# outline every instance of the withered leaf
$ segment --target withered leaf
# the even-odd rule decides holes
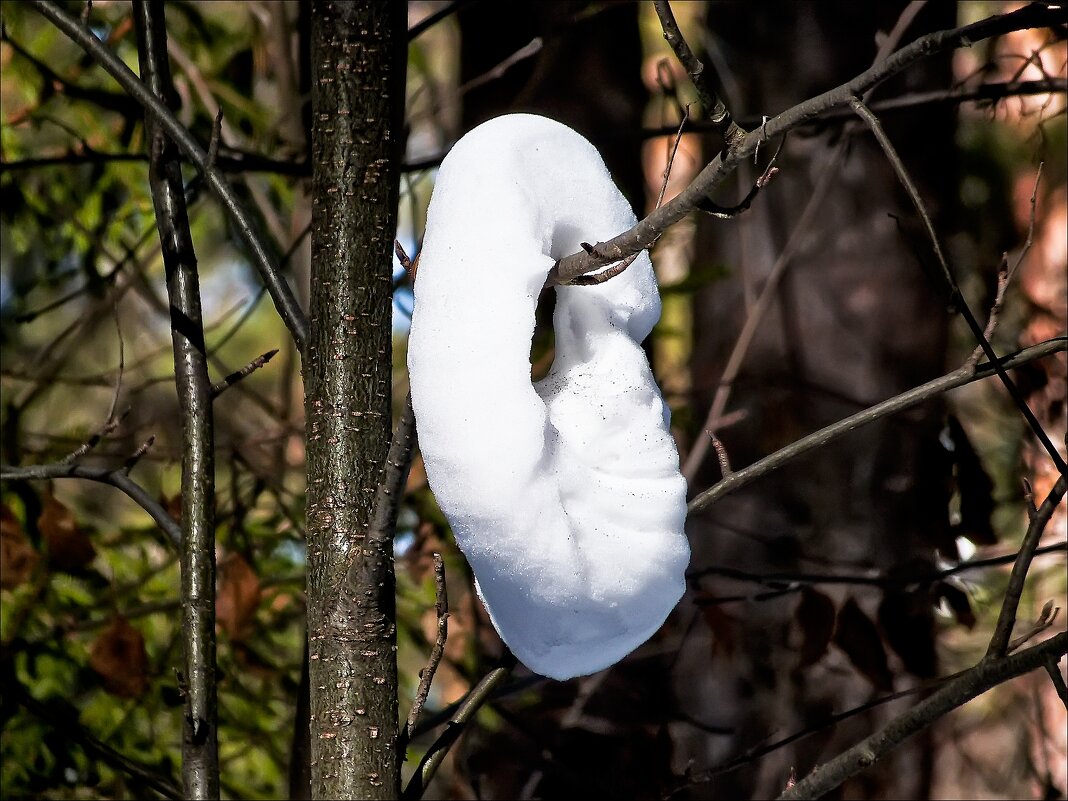
[[[182,519],[182,510],[183,498],[181,492],[169,498],[164,494],[161,494],[160,499],[161,504],[175,521],[180,523]]]
[[[926,593],[908,592],[888,590],[881,601],[878,611],[878,620],[888,644],[901,659],[906,669],[915,676],[926,678],[935,676],[937,667],[937,658],[935,648],[935,630],[933,614]]]
[[[893,690],[893,678],[888,666],[886,652],[876,626],[860,608],[855,599],[851,598],[839,609],[833,641],[847,656],[856,669],[863,675],[879,690],[888,691]]]
[[[702,593],[695,599],[700,608],[702,616],[711,633],[711,649],[713,657],[719,653],[729,656],[735,652],[737,639],[737,624],[734,618],[725,611],[722,606],[716,603],[716,597],[710,593]]]
[[[219,567],[219,578],[216,602],[216,620],[219,627],[232,639],[239,640],[249,633],[251,623],[257,611],[261,598],[261,590],[260,581],[255,571],[240,554],[232,553],[222,560]]]
[[[0,588],[12,589],[26,582],[38,560],[38,553],[32,546],[25,534],[19,520],[7,504],[0,504]]]
[[[148,684],[148,659],[142,634],[122,616],[116,616],[110,626],[100,633],[91,647],[89,665],[101,677],[104,688],[111,694],[125,698],[137,698],[143,694]]]
[[[58,570],[70,573],[78,573],[95,558],[96,551],[88,535],[76,524],[73,512],[49,493],[45,495],[42,510],[38,519],[38,526],[47,549],[49,563]]]
[[[815,663],[825,654],[834,632],[836,612],[834,604],[830,597],[809,587],[804,587],[801,592],[801,599],[795,611],[795,619],[803,635],[800,651],[800,666],[804,667]]]
[[[993,484],[965,431],[956,417],[950,416],[947,423],[949,436],[954,446],[953,455],[955,466],[955,477],[959,498],[960,521],[956,528],[955,534],[966,538],[977,545],[996,545],[997,537],[993,529],[991,520],[995,505],[993,497]]]
[[[937,599],[944,599],[958,622],[970,630],[974,628],[977,621],[976,616],[971,606],[970,599],[966,591],[958,586],[945,582],[940,582],[936,589]]]

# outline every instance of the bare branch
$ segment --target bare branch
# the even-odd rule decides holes
[[[390,446],[377,487],[374,512],[368,535],[368,542],[392,543],[399,509],[417,441],[415,418],[410,391],[406,397],[402,412],[392,436]]]
[[[153,445],[155,441],[155,435],[150,435],[124,463],[121,469],[122,473],[128,475],[141,459],[149,450]]]
[[[869,767],[908,737],[918,732],[950,711],[959,707],[997,685],[1045,665],[1049,659],[1062,656],[1068,651],[1068,634],[1063,632],[1037,645],[1006,657],[990,660],[985,659],[946,684],[905,713],[893,719],[884,727],[813,771],[779,796],[780,800],[822,798],[849,778]]]
[[[453,0],[410,27],[407,32],[408,40],[411,41],[428,29],[449,16],[457,12],[472,2],[472,0]]]
[[[588,286],[601,284],[620,274],[628,268],[638,256],[640,254],[634,254],[604,270],[597,272],[578,276],[570,281],[567,285],[580,286]]]
[[[0,465],[0,479],[11,480],[41,480],[67,478],[79,478],[109,485],[123,492],[149,514],[173,545],[180,548],[182,539],[181,527],[154,497],[130,477],[124,468],[114,469],[103,467],[89,467],[75,463],[59,463],[24,466]]]
[[[936,32],[920,37],[846,83],[788,109],[767,121],[766,130],[751,131],[735,148],[715,157],[680,195],[627,231],[597,246],[601,256],[578,252],[560,260],[553,269],[560,280],[567,280],[624,258],[647,247],[671,225],[685,217],[702,198],[706,197],[768,138],[776,138],[834,109],[847,107],[854,97],[861,95],[921,59],[943,50],[964,46],[1015,30],[1065,24],[1068,20],[1068,8],[1031,4],[1008,14],[994,16],[966,26]]]
[[[903,162],[885,133],[878,119],[858,97],[850,101],[852,107],[871,129],[920,217],[930,240],[932,249],[938,261],[951,293],[951,302],[960,312],[1018,408],[1025,418],[1032,431],[1049,455],[1054,464],[1062,475],[1068,473],[1068,467],[1012,379],[1008,375],[963,295],[941,247],[933,223],[922,199]]]
[[[62,460],[65,463],[71,463],[75,462],[90,451],[101,441],[114,431],[128,415],[132,408],[128,407],[119,415],[111,414],[99,430]]]
[[[83,27],[51,0],[31,0],[33,7],[100,64],[135,99],[142,104],[203,175],[208,186],[215,192],[249,250],[251,258],[274,301],[279,313],[303,354],[308,337],[308,323],[284,277],[275,266],[249,215],[224,176],[216,167],[208,163],[208,154],[161,100],[156,97],[125,63],[90,31]]]
[[[747,582],[778,590],[795,591],[807,586],[826,585],[837,585],[879,587],[903,587],[911,585],[930,585],[949,577],[976,570],[1013,563],[1020,556],[1020,550],[1012,553],[963,561],[946,568],[929,572],[855,574],[784,572],[756,573],[729,567],[717,566],[695,569],[687,573],[687,579],[693,581],[704,576],[720,576],[735,581]],[[1068,543],[1059,542],[1040,547],[1035,550],[1034,556],[1068,552]],[[697,602],[697,605],[715,605],[734,598],[727,599],[718,596]],[[755,596],[742,596],[749,599]]]
[[[1039,615],[1029,628],[1009,642],[1005,653],[1012,653],[1034,637],[1050,628],[1055,621],[1060,611],[1060,607],[1055,607],[1052,600],[1048,600]]]
[[[223,112],[221,106],[216,113],[213,122],[210,140],[207,152],[206,169],[210,170],[214,168],[218,154],[222,136],[222,126]]]
[[[1057,660],[1051,655],[1045,661],[1044,666],[1052,681],[1063,704],[1068,708],[1068,687],[1063,676],[1061,675]]]
[[[427,751],[409,782],[402,795],[403,801],[410,801],[421,798],[427,786],[449,750],[462,734],[469,722],[498,686],[511,672],[518,660],[507,649],[498,666],[485,675],[475,687],[470,690],[439,736]]]
[[[279,352],[278,349],[272,349],[253,360],[248,364],[215,383],[211,387],[211,397],[214,399],[227,389],[264,366]]]
[[[1043,503],[1031,517],[1020,551],[1011,573],[1002,606],[986,655],[983,659],[991,660],[1001,658],[1007,651],[1026,577],[1041,535],[1066,491],[1066,477],[1062,474]]]
[[[161,118],[146,110],[146,126],[151,155],[149,177],[165,270],[182,438],[182,513],[181,594],[186,686],[182,744],[182,790],[191,799],[218,799],[219,779],[215,628],[215,475],[213,390],[208,373],[197,262],[191,235],[182,174],[176,148],[164,132]],[[165,14],[162,0],[134,0],[134,20],[142,81],[137,84],[162,104],[174,92],[169,63]],[[210,153],[203,168],[207,177],[214,172]]]
[[[689,120],[689,103],[683,109],[682,118],[675,133],[674,141],[668,156],[668,160],[663,175],[663,179],[656,203],[654,208],[659,209],[662,205],[663,201],[669,182],[670,176],[681,141],[682,136],[686,125]]]
[[[681,33],[667,0],[655,0],[654,7],[659,18],[664,37],[689,75],[697,92],[698,98],[711,124],[722,136],[728,150],[735,148],[745,137],[748,132],[736,124],[722,99],[714,92],[705,79],[704,65],[695,55]]]
[[[693,499],[687,507],[690,514],[704,510],[725,495],[778,468],[801,455],[824,445],[866,424],[911,407],[951,389],[996,375],[996,370],[988,362],[973,368],[967,364],[950,373],[878,404],[802,438],[722,480]],[[1058,337],[1023,350],[1011,356],[1002,358],[1001,368],[1010,369],[1068,349],[1068,338]]]
[[[398,740],[398,750],[402,761],[408,744],[414,734],[417,723],[428,696],[436,670],[443,656],[447,638],[449,612],[444,562],[440,553],[433,553],[435,584],[435,602],[437,618],[437,635],[426,666],[420,673],[420,681],[407,719],[405,728]]]

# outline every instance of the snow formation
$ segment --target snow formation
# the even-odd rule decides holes
[[[558,287],[554,319],[556,350],[552,371],[536,385],[531,384],[529,355],[538,295],[555,260],[580,250],[580,243],[604,241],[632,227],[636,219],[593,145],[568,127],[538,115],[514,114],[487,121],[461,138],[442,163],[432,195],[416,281],[408,360],[419,441],[430,486],[476,576],[476,588],[505,644],[533,671],[559,680],[591,673],[617,662],[658,630],[683,593],[690,548],[683,533],[686,488],[668,425],[668,412],[640,345],[661,315],[658,291],[649,256],[643,252],[624,273],[597,286]]]

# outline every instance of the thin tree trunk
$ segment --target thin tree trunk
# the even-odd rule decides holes
[[[207,369],[197,262],[190,232],[178,149],[150,113],[146,120],[150,153],[150,183],[161,242],[170,308],[176,383],[180,413],[182,453],[182,517],[181,592],[185,657],[182,771],[184,795],[191,799],[219,799],[216,682],[214,480],[214,431],[211,382]],[[141,76],[155,95],[165,102],[175,95],[169,67],[164,9],[161,0],[134,3]]]
[[[389,446],[391,413],[391,297],[392,245],[396,225],[406,62],[406,4],[314,1],[312,5],[313,194],[311,332],[306,367],[308,581],[312,764],[312,798],[392,798],[399,794],[398,720],[394,580],[391,533],[373,540],[368,535],[378,481]]]

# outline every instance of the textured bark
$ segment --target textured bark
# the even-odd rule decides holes
[[[181,428],[182,460],[182,504],[181,593],[185,655],[182,773],[184,796],[191,799],[211,799],[220,797],[217,731],[215,618],[214,435],[211,383],[207,368],[197,263],[190,231],[178,148],[164,133],[156,118],[150,114],[146,124],[151,157],[149,176],[165,268]],[[142,77],[153,93],[166,103],[174,94],[167,52],[167,34],[162,0],[135,2],[135,20]]]
[[[391,798],[399,793],[396,643],[392,536],[368,537],[376,489],[389,446],[391,402],[391,291],[392,245],[396,224],[406,56],[406,7],[399,3],[325,2],[312,3],[313,200],[311,330],[306,367],[308,578],[312,767],[312,798]]]

